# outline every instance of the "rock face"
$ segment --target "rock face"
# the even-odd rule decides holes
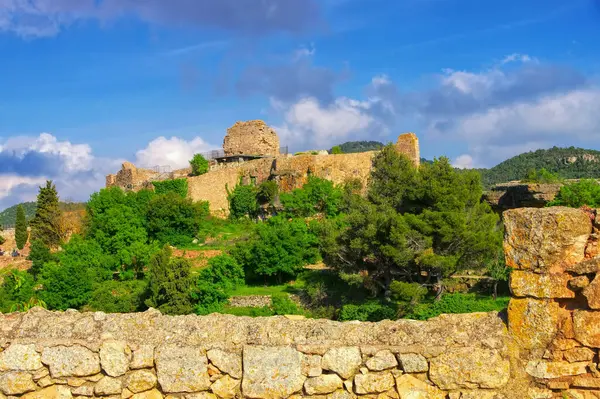
[[[101,371],[100,367],[99,356],[88,349],[80,346],[74,346],[70,347],[64,346],[59,346],[55,347],[47,348],[42,352],[42,362],[49,366],[50,372],[53,378],[71,376],[87,376],[99,373]]]
[[[162,346],[157,349],[155,357],[158,380],[164,392],[171,393],[180,393],[202,391],[210,387],[210,381],[207,368],[208,364],[205,352],[202,349],[194,347],[182,347],[170,344]]]
[[[276,132],[262,121],[258,120],[243,122],[236,122],[232,127],[227,130],[227,134],[224,139],[223,148],[226,156],[241,155],[278,156],[280,146],[279,139]]]
[[[329,370],[339,374],[342,378],[347,379],[356,373],[362,363],[362,360],[360,350],[356,347],[343,347],[339,348],[333,348],[326,352],[324,356],[323,355],[322,365],[325,370]]]

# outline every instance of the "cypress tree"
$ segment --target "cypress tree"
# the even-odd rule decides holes
[[[55,186],[51,181],[47,181],[45,187],[40,187],[39,193],[37,197],[37,208],[34,218],[30,221],[31,231],[31,240],[39,240],[45,245],[50,248],[55,248],[61,243],[63,236],[62,230],[60,225],[62,213],[59,206],[59,199]]]
[[[15,239],[18,250],[22,250],[27,242],[28,239],[27,224],[25,213],[25,211],[22,205],[18,205],[16,214],[15,233]]]

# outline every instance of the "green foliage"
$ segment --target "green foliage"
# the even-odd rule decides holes
[[[371,301],[363,304],[346,304],[340,310],[338,319],[341,321],[347,321],[354,320],[374,322],[384,320],[395,320],[397,312],[396,308],[390,304],[385,304],[375,301]]]
[[[198,176],[207,173],[209,169],[209,163],[202,154],[195,154],[192,159],[189,162],[192,169],[192,175],[194,176]]]
[[[309,176],[307,183],[301,188],[293,190],[291,193],[283,193],[279,196],[284,209],[284,213],[291,217],[306,217],[314,215],[318,213],[322,213],[328,216],[334,216],[339,213],[343,195],[341,187],[335,187],[331,181],[319,178],[313,176]]]
[[[149,278],[147,299],[145,301],[145,305],[158,309],[163,313],[177,315],[190,313],[192,310],[192,298],[191,293],[192,283],[190,271],[191,267],[189,260],[171,257],[172,253],[169,247],[165,246],[164,248],[153,256],[148,267],[148,278]]]
[[[572,147],[566,148],[562,148],[554,147],[550,149],[543,149],[518,155],[499,164],[490,169],[481,169],[482,182],[485,187],[490,187],[495,184],[525,179],[531,170],[539,170],[543,168],[552,173],[557,174],[566,179],[593,178],[600,176],[600,151]]]
[[[379,150],[384,147],[383,143],[375,141],[353,141],[351,142],[347,142],[337,146],[332,147],[329,152],[334,154],[333,149],[338,146],[342,153],[355,153],[371,151]]]
[[[598,181],[591,179],[582,179],[582,180],[562,186],[553,201],[549,202],[546,206],[565,206],[578,208],[585,205],[594,208],[600,207],[600,184]]]
[[[419,303],[426,296],[428,292],[427,288],[420,284],[416,283],[411,283],[400,281],[393,281],[390,286],[390,290],[392,294],[393,299],[405,302],[415,303]]]
[[[278,294],[271,297],[271,306],[275,315],[300,315],[304,313],[298,306],[295,302],[290,299],[289,295],[285,294]]]
[[[407,158],[397,152],[393,146],[386,146],[373,160],[374,165],[366,200],[355,195],[348,203],[348,214],[332,227],[321,227],[322,242],[321,251],[325,262],[340,272],[352,274],[363,272],[363,285],[374,294],[382,292],[387,296],[391,295],[390,286],[393,280],[409,282],[421,282],[423,270],[438,282],[459,270],[476,266],[490,257],[501,246],[501,236],[498,226],[498,218],[486,204],[480,202],[482,192],[477,172],[457,172],[445,157],[423,166],[417,171]]]
[[[527,183],[546,183],[544,184],[553,183],[558,183],[562,181],[562,179],[559,174],[551,172],[543,168],[539,170],[533,169],[529,171],[526,178],[520,181]]]
[[[207,282],[214,284],[221,288],[228,293],[240,286],[244,284],[244,271],[241,265],[237,262],[235,258],[227,254],[223,254],[212,258],[208,262],[208,267],[202,270],[200,274],[200,279]]]
[[[15,225],[15,239],[17,247],[20,251],[24,248],[27,242],[28,238],[27,224],[25,212],[23,206],[19,205],[17,208],[16,220]]]
[[[33,276],[24,271],[15,269],[5,272],[2,277],[2,284],[0,287],[0,312],[5,312],[22,311],[30,306],[27,305],[37,301],[37,296],[34,289],[35,283]]]
[[[5,209],[4,211],[0,212],[0,225],[13,225],[15,222],[17,214],[17,210],[19,206],[23,207],[27,221],[31,220],[34,216],[36,211],[37,206],[37,202],[23,202],[25,203],[18,204]]]
[[[256,229],[256,236],[247,242],[238,244],[232,253],[244,268],[247,277],[262,277],[266,279],[273,276],[280,284],[286,278],[293,278],[300,272],[303,266],[316,262],[319,257],[317,246],[318,242],[317,238],[309,229],[304,220],[288,220],[280,216],[270,218],[267,222],[258,225]]]
[[[444,314],[483,312],[501,311],[508,306],[509,298],[499,298],[495,300],[488,297],[479,297],[474,294],[466,294],[456,293],[454,294],[447,294],[438,301],[431,303],[425,303],[417,306],[413,313],[406,315],[406,318],[424,320]]]
[[[235,219],[240,219],[246,217],[255,218],[258,211],[257,192],[256,187],[252,185],[245,185],[240,182],[230,193],[228,190],[228,197],[230,212],[230,218]]]
[[[163,195],[158,195],[150,200],[146,216],[147,224],[147,229],[150,239],[154,239],[164,244],[167,243],[174,245],[184,245],[190,243],[197,234],[203,219],[209,215],[208,202],[202,201],[194,203],[191,199],[181,197],[174,193],[170,193]]]
[[[257,199],[260,204],[272,204],[275,200],[279,193],[279,188],[277,182],[269,180],[260,184],[257,191],[256,196]]]
[[[110,278],[111,272],[106,268],[107,258],[99,244],[93,240],[86,240],[76,235],[70,240],[57,255],[57,260],[45,263],[41,270],[41,281],[43,289],[40,293],[41,299],[45,301],[50,309],[65,310],[69,308],[78,309],[89,302],[95,284]]]
[[[88,307],[94,311],[101,311],[109,313],[127,313],[140,311],[144,310],[143,298],[148,284],[142,280],[135,280],[122,282],[111,280],[98,284],[92,293]]]
[[[32,265],[29,271],[34,277],[38,276],[44,264],[55,259],[50,250],[42,241],[38,240],[34,240],[31,244],[30,249],[30,253],[27,259],[32,261]]]
[[[188,193],[188,183],[187,179],[170,179],[172,180],[156,181],[152,182],[155,189],[155,193],[159,195],[171,193],[174,193],[178,195],[183,198],[186,198]]]
[[[338,146],[333,146],[330,151],[330,154],[342,154],[344,153],[341,147],[342,146],[336,145]]]
[[[55,186],[51,181],[47,181],[45,187],[40,187],[37,199],[37,206],[35,215],[30,223],[31,229],[31,240],[41,240],[47,246],[53,248],[58,247],[63,239],[63,231],[60,224],[62,213],[59,206],[59,199]]]

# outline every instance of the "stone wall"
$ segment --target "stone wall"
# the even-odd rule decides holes
[[[75,311],[60,313],[34,309],[28,313],[0,315],[0,397],[47,398],[96,397],[148,399],[163,398],[206,399],[243,397],[254,398],[317,397],[326,398],[428,398],[523,398],[510,393],[519,379],[511,375],[506,329],[498,314],[479,313],[463,315],[441,316],[426,322],[405,320],[369,323],[298,319],[291,317],[251,318],[222,315],[170,317],[153,310],[137,314],[79,313]]]
[[[401,153],[406,154],[416,167],[420,167],[420,153],[419,142],[417,136],[413,133],[404,133],[399,136],[396,145],[397,150]]]

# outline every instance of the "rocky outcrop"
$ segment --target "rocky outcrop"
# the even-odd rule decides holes
[[[262,121],[258,120],[243,122],[236,122],[232,127],[227,130],[227,134],[224,139],[223,148],[225,156],[242,155],[267,156],[278,156],[280,147],[279,139],[276,132]]]
[[[50,312],[36,308],[28,313],[0,315],[0,393],[5,396],[24,395],[33,398],[82,396],[91,397],[155,398],[206,399],[247,397],[261,399],[309,396],[321,396],[326,399],[363,397],[400,398],[442,398],[453,392],[482,395],[492,389],[512,399],[508,384],[500,385],[510,377],[508,339],[502,319],[495,313],[480,313],[461,315],[446,315],[427,321],[398,320],[375,323],[348,322],[344,323],[325,320],[295,320],[284,317],[254,318],[219,315],[203,316],[165,316],[154,310],[136,314],[117,314],[66,312]],[[571,356],[580,358],[586,354],[573,352]]]
[[[524,207],[528,207],[541,208],[554,199],[562,186],[562,184],[523,183],[516,181],[494,185],[491,189],[484,193],[484,199],[495,209],[499,211]]]

